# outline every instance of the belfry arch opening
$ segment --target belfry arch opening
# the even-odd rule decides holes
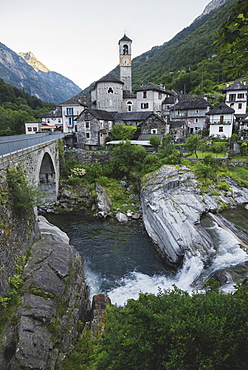
[[[51,157],[48,153],[45,153],[42,160],[39,173],[39,181],[38,185],[39,189],[42,193],[43,200],[46,202],[56,201],[56,185],[55,170]]]

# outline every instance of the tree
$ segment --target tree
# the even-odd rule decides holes
[[[120,125],[116,124],[118,125],[114,125],[112,129],[110,134],[112,140],[129,140],[133,139],[134,135],[137,130],[137,128],[133,126],[126,126]]]
[[[232,69],[240,75],[242,73],[246,73],[248,68],[248,50],[247,46],[248,28],[248,4],[247,0],[239,0],[233,8],[229,16],[225,21],[221,23],[218,32],[218,37],[217,44],[219,48],[220,53],[224,59],[228,56],[232,62]]]
[[[133,172],[141,169],[143,160],[146,155],[146,151],[144,147],[140,145],[132,145],[130,141],[128,141],[125,143],[123,142],[115,147],[113,150],[113,172],[116,178],[121,178],[125,176],[130,177],[132,171]]]
[[[216,287],[210,289],[204,294],[193,293],[189,294],[176,288],[171,291],[160,292],[157,296],[150,294],[141,294],[138,300],[129,300],[124,308],[110,307],[107,311],[107,317],[104,335],[100,343],[99,354],[96,365],[96,370],[134,370],[138,369],[157,370],[174,370],[207,369],[211,370],[224,369],[246,369],[248,362],[248,349],[247,306],[248,286],[242,286],[237,293],[222,294]]]
[[[156,150],[157,152],[159,145],[160,147],[161,142],[160,138],[156,135],[152,135],[150,138],[150,143]]]
[[[193,135],[189,136],[186,142],[186,147],[191,153],[195,153],[196,158],[198,158],[197,154],[197,150],[199,147],[201,143],[200,144],[200,139],[198,135],[196,134],[197,135]]]

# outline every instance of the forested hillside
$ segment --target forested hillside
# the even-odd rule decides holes
[[[219,8],[207,14],[197,18],[189,27],[185,28],[169,41],[160,46],[155,46],[152,49],[133,59],[132,67],[132,72],[133,90],[137,89],[142,84],[149,82],[157,84],[163,83],[167,89],[172,89],[196,95],[211,94],[211,93],[218,94],[225,87],[225,83],[233,80],[237,78],[248,77],[235,74],[231,75],[227,72],[229,65],[229,59],[222,60],[217,54],[218,48],[214,41],[217,40],[217,31],[221,23],[229,15],[232,8],[239,0],[230,0]],[[119,66],[110,72],[119,77]],[[84,93],[88,94],[89,90],[93,85],[84,90]]]
[[[28,94],[24,90],[16,88],[0,79],[0,136],[7,135],[21,134],[25,133],[25,129],[24,122],[41,121],[41,116],[51,110],[56,105],[44,102],[37,98]]]

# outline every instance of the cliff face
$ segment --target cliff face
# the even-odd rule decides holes
[[[208,261],[208,259],[214,252],[210,238],[200,224],[201,214],[208,212],[214,212],[220,210],[224,203],[233,206],[248,202],[248,189],[241,190],[233,181],[230,185],[230,191],[217,195],[201,194],[194,175],[186,166],[178,167],[163,166],[161,169],[146,177],[143,183],[141,194],[141,200],[144,223],[146,230],[156,245],[159,253],[166,261],[174,265],[179,264],[184,255],[191,256],[196,255],[200,253],[204,261]]]
[[[21,53],[21,56],[16,53],[0,42],[0,77],[6,82],[18,88],[24,89],[27,93],[44,101],[58,104],[67,100],[81,91],[81,89],[72,81],[58,73],[51,71],[36,59],[35,56],[30,53]]]
[[[24,283],[22,289],[22,303],[12,315],[1,338],[0,359],[0,368],[16,370],[21,368],[36,369],[59,369],[66,354],[75,343],[78,334],[77,329],[79,319],[85,322],[89,308],[88,289],[84,281],[84,275],[80,256],[70,244],[67,235],[57,228],[46,221],[43,217],[39,217],[39,227],[42,237],[32,246],[31,255],[24,269],[23,277]]]

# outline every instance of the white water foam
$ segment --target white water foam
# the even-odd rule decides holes
[[[120,306],[124,306],[128,299],[138,299],[140,293],[148,293],[157,294],[160,288],[162,290],[172,289],[174,285],[181,289],[190,292],[194,288],[191,286],[195,280],[200,274],[203,268],[203,263],[199,257],[193,257],[186,260],[182,268],[178,273],[173,279],[165,276],[156,276],[158,275],[151,276],[138,272],[133,272],[129,274],[125,277],[120,280],[120,286],[108,292],[108,295],[112,303]]]
[[[217,242],[216,248],[217,250],[216,256],[214,258],[209,271],[215,271],[240,264],[241,264],[248,260],[248,255],[243,249],[242,250],[238,241],[234,236],[234,235],[227,230],[221,228],[215,223],[211,228],[207,228],[215,234]]]
[[[198,280],[202,283],[208,279],[215,271],[238,265],[243,263],[248,260],[248,254],[242,250],[236,238],[228,231],[219,227],[216,223],[211,227],[206,228],[214,235],[216,252],[211,264],[205,269],[200,255],[185,259],[183,266],[173,278],[171,276],[159,275],[150,276],[138,271],[131,272],[114,283],[117,287],[105,292],[103,292],[101,287],[104,282],[103,278],[96,272],[92,270],[89,263],[84,263],[85,268],[86,282],[90,287],[90,298],[99,293],[103,293],[107,294],[111,300],[112,304],[120,306],[124,306],[128,299],[138,299],[140,293],[146,293],[157,294],[160,290],[172,289],[174,285],[181,289],[190,293],[195,289],[194,283]],[[227,283],[223,290],[227,292],[234,290],[231,278]]]

